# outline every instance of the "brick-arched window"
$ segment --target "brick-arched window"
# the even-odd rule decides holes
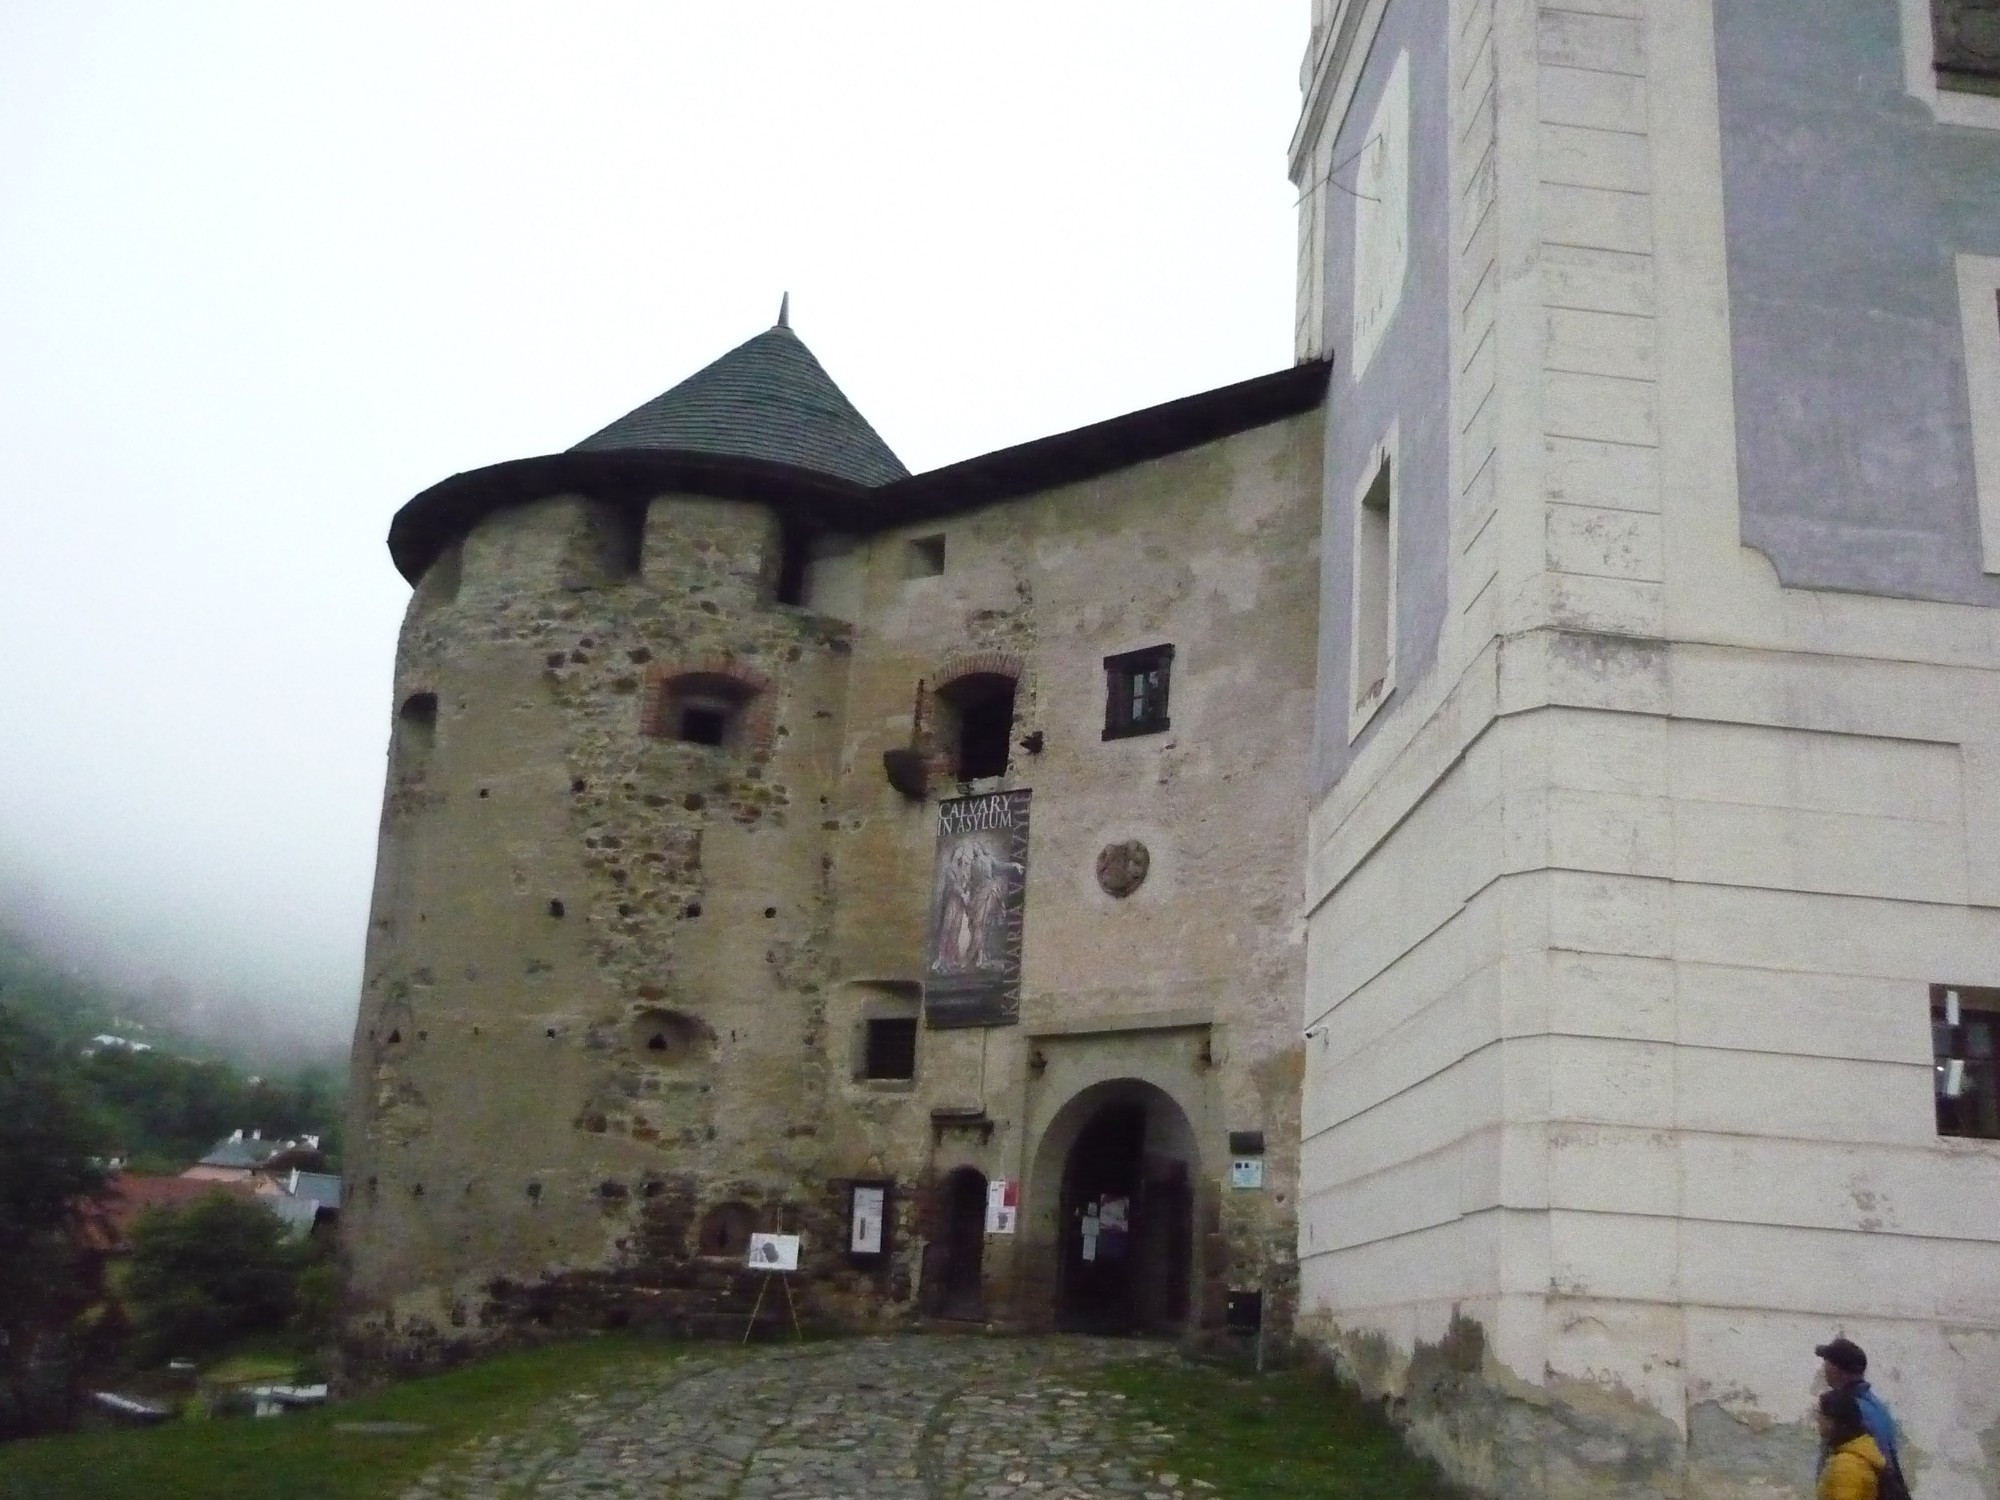
[[[654,736],[686,743],[730,750],[769,748],[772,706],[768,680],[723,658],[690,663],[678,670],[664,669],[653,676],[645,712],[645,729]]]
[[[1021,658],[1005,651],[956,652],[943,662],[927,705],[925,735],[931,771],[959,781],[972,781],[1005,775],[1010,761],[1022,666]]]

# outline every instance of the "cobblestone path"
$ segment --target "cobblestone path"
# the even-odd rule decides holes
[[[1162,1356],[1158,1347],[1071,1338],[1021,1340],[964,1337],[874,1339],[724,1353],[698,1350],[676,1361],[638,1366],[619,1383],[561,1398],[518,1429],[479,1440],[405,1489],[402,1500],[491,1500],[522,1495],[547,1500],[684,1497],[694,1500],[966,1500],[1030,1496],[1053,1500],[1117,1497],[1193,1500],[1208,1486],[1162,1472],[1152,1459],[1170,1434],[1127,1413],[1120,1398],[1085,1387],[1078,1375],[1108,1360]]]

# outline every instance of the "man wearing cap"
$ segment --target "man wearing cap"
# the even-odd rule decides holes
[[[1820,1357],[1825,1384],[1833,1390],[1846,1389],[1856,1397],[1865,1428],[1891,1466],[1900,1473],[1894,1420],[1887,1406],[1866,1381],[1867,1356],[1861,1347],[1843,1335],[1815,1348],[1815,1354]]]

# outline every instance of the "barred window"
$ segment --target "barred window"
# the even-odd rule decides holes
[[[1161,732],[1169,729],[1169,685],[1174,646],[1160,645],[1104,658],[1107,687],[1106,715],[1102,738],[1107,740]]]
[[[1934,1060],[1934,1086],[1939,1135],[2000,1140],[2000,990],[1932,986],[1931,1013]]]

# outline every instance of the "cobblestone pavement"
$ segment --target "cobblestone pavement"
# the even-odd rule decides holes
[[[680,1360],[639,1365],[617,1383],[563,1397],[516,1430],[480,1439],[403,1491],[402,1500],[467,1500],[530,1495],[545,1500],[686,1497],[693,1500],[996,1500],[1005,1497],[1075,1500],[1105,1496],[1195,1500],[1208,1486],[1164,1472],[1153,1459],[1171,1435],[1125,1410],[1121,1399],[1087,1387],[1078,1377],[1108,1360],[1163,1356],[1157,1346],[1071,1338],[1016,1340],[966,1336],[875,1339],[730,1352],[696,1350]]]

